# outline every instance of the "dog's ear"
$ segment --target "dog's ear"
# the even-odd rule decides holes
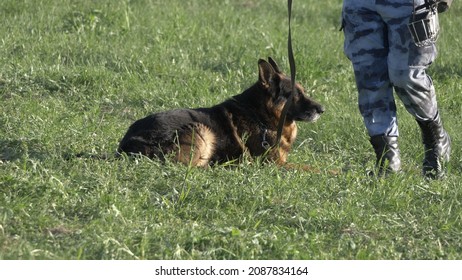
[[[265,86],[269,86],[270,85],[270,81],[273,80],[274,77],[276,73],[272,65],[266,61],[262,59],[259,59],[258,63],[259,69],[259,80],[261,84]]]
[[[268,61],[271,65],[275,71],[277,73],[282,74],[282,72],[278,66],[277,64],[272,57],[268,57]]]

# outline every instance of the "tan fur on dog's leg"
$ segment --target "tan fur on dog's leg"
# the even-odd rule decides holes
[[[176,160],[188,165],[204,167],[208,166],[214,151],[216,140],[215,134],[206,126],[199,123],[194,125],[191,129],[184,132],[179,136],[179,150],[176,156]]]

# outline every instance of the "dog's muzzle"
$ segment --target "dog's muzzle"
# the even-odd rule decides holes
[[[322,113],[320,113],[316,111],[307,111],[309,112],[304,112],[304,113],[299,115],[294,118],[294,120],[298,121],[311,122],[316,122],[320,117]]]

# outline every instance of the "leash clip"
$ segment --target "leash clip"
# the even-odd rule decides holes
[[[264,129],[263,137],[262,137],[263,139],[261,144],[264,149],[267,150],[271,148],[271,147],[270,143],[266,140],[267,129]]]

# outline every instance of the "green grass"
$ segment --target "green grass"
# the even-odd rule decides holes
[[[89,159],[66,159],[67,155],[82,152],[99,155],[113,153],[120,139],[133,121],[152,112],[179,107],[210,106],[240,92],[257,80],[257,59],[272,56],[288,71],[286,2],[273,0],[198,1],[118,0],[85,1],[57,0],[2,0],[0,4],[0,238],[0,259],[462,259],[462,201],[460,148],[462,76],[459,29],[462,23],[461,8],[456,4],[440,18],[443,31],[439,43],[439,58],[431,68],[445,125],[453,139],[453,152],[447,179],[427,182],[419,175],[423,151],[416,123],[399,102],[400,140],[405,173],[383,179],[366,176],[366,170],[373,167],[374,157],[357,108],[355,84],[350,64],[342,53],[343,35],[338,29],[342,1],[294,1],[293,24],[293,43],[299,80],[310,95],[325,105],[327,111],[316,124],[299,124],[299,137],[289,158],[290,162],[310,164],[324,170],[319,174],[280,170],[276,166],[244,162],[236,166],[202,169],[142,159],[103,160]],[[344,170],[338,177],[329,174],[330,169]]]

